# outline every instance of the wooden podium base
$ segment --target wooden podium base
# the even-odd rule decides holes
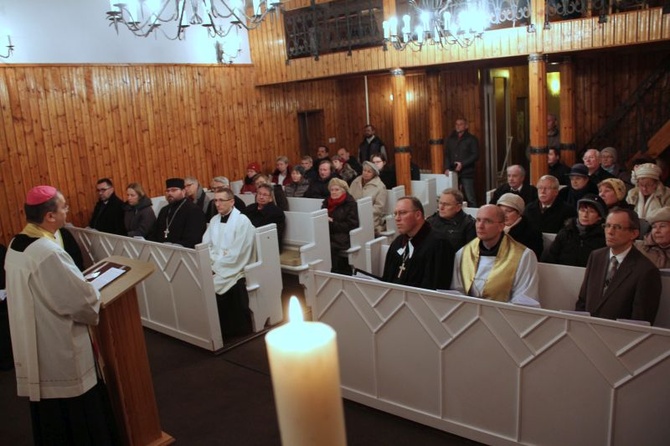
[[[166,445],[175,441],[172,437],[161,430],[159,418],[141,321],[135,285],[153,272],[153,265],[135,260],[115,256],[105,260],[129,266],[131,270],[101,290],[103,307],[100,313],[100,320],[96,332],[102,360],[102,367],[122,440],[127,445]]]

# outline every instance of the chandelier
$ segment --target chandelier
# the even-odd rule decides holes
[[[489,24],[490,20],[485,8],[480,4],[480,0],[408,0],[414,14],[419,17],[419,24],[412,30],[412,18],[408,13],[402,17],[402,24],[395,16],[383,22],[384,50],[386,51],[389,44],[394,48],[401,51],[409,47],[412,51],[420,51],[424,45],[438,45],[442,47],[457,44],[465,48],[473,44],[476,39],[482,37],[484,30]]]
[[[12,36],[8,35],[7,36],[8,45],[6,46],[7,50],[7,55],[0,54],[0,58],[8,59],[13,53],[14,47],[13,43],[12,45],[11,37]]]
[[[245,0],[128,0],[124,3],[110,0],[110,10],[106,13],[111,25],[115,27],[117,34],[120,25],[126,26],[135,36],[146,37],[158,31],[163,33],[169,40],[181,40],[185,38],[186,28],[199,25],[206,29],[210,37],[225,38],[233,29],[238,30],[242,28],[249,30],[259,27],[268,15],[281,9],[281,0],[253,0],[249,9]]]

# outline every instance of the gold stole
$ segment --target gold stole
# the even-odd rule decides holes
[[[492,269],[486,281],[481,297],[486,299],[507,302],[509,299],[518,266],[521,258],[526,248],[504,233],[502,240]],[[463,253],[461,263],[461,273],[465,292],[469,295],[479,264],[479,256],[480,258],[479,246],[480,240],[476,238],[463,248]]]

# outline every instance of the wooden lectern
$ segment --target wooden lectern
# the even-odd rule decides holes
[[[90,267],[87,272],[104,270],[106,265],[113,264],[125,267],[128,271],[101,289],[101,307],[99,324],[94,330],[102,360],[102,366],[122,441],[127,445],[164,445],[172,443],[174,439],[161,430],[159,418],[141,321],[135,286],[155,271],[155,267],[150,263],[119,256],[111,256]]]

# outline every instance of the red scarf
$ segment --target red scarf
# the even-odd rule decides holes
[[[345,200],[347,196],[347,193],[343,193],[341,197],[337,199],[333,199],[333,198],[329,196],[327,200],[327,205],[328,213],[329,217],[332,217],[332,214],[336,207],[337,207],[342,204]]]

